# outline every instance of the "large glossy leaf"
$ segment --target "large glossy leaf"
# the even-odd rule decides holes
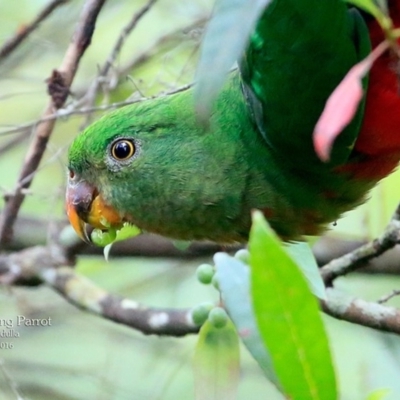
[[[234,400],[236,396],[239,377],[239,340],[233,323],[229,321],[225,327],[221,328],[216,328],[208,321],[206,321],[200,331],[195,353],[194,360],[195,400]]]
[[[234,64],[240,57],[244,50],[248,42],[251,33],[260,14],[271,0],[217,0],[214,9],[213,15],[208,25],[202,44],[201,53],[196,75],[196,83],[195,92],[196,108],[201,119],[207,120],[214,100],[224,84],[227,74]]]
[[[303,275],[293,260],[284,250],[281,243],[260,212],[255,212],[249,241],[250,250],[251,280],[253,305],[260,332],[263,340],[271,355],[274,368],[283,389],[290,398],[302,400],[313,399],[333,400],[337,399],[336,383],[326,334],[321,318],[317,301],[309,289]]]

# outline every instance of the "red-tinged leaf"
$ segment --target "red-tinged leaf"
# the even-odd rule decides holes
[[[386,40],[377,47],[363,60],[353,66],[341,82],[336,88],[327,100],[325,107],[315,127],[313,135],[314,147],[317,154],[322,161],[329,161],[333,143],[336,138],[351,121],[355,115],[359,104],[363,96],[362,80],[369,70],[374,62],[389,46]]]

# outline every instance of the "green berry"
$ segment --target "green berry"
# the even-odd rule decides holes
[[[111,243],[115,240],[116,236],[116,232],[115,229],[110,229],[106,231],[103,231],[99,229],[94,229],[91,235],[91,239],[94,244],[98,246],[103,247]]]
[[[226,312],[223,308],[219,307],[215,307],[209,312],[208,319],[212,325],[216,328],[223,328],[227,323],[229,318]]]
[[[191,312],[192,316],[192,319],[195,325],[200,326],[206,321],[211,310],[213,309],[214,305],[211,303],[203,303],[193,307],[193,308]]]
[[[249,252],[247,249],[241,249],[236,252],[234,257],[239,260],[246,264],[249,264],[250,253]]]
[[[206,284],[210,284],[212,281],[213,277],[215,273],[215,270],[213,266],[209,264],[202,264],[197,268],[196,273],[197,278],[201,283]]]

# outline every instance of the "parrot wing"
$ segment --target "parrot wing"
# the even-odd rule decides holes
[[[251,110],[254,121],[269,146],[278,153],[286,155],[287,161],[298,169],[315,172],[315,168],[321,167],[321,163],[315,153],[312,138],[312,132],[329,96],[353,65],[370,53],[370,45],[367,26],[357,10],[348,8],[342,0],[275,0],[262,14],[243,57],[240,63],[244,92]],[[330,162],[325,167],[329,168],[346,162],[359,132],[363,115],[365,96],[355,117],[336,140]]]

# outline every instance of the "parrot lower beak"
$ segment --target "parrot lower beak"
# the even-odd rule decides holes
[[[111,207],[105,204],[97,189],[84,180],[78,180],[76,176],[69,179],[66,194],[66,209],[69,220],[72,226],[80,238],[89,244],[91,241],[86,229],[87,224],[99,229],[106,230],[111,227],[119,227],[123,225],[123,220],[119,214]]]
[[[90,238],[86,230],[86,223],[79,216],[76,210],[72,204],[71,203],[67,203],[67,215],[71,224],[75,231],[81,239],[87,243],[91,242]]]

